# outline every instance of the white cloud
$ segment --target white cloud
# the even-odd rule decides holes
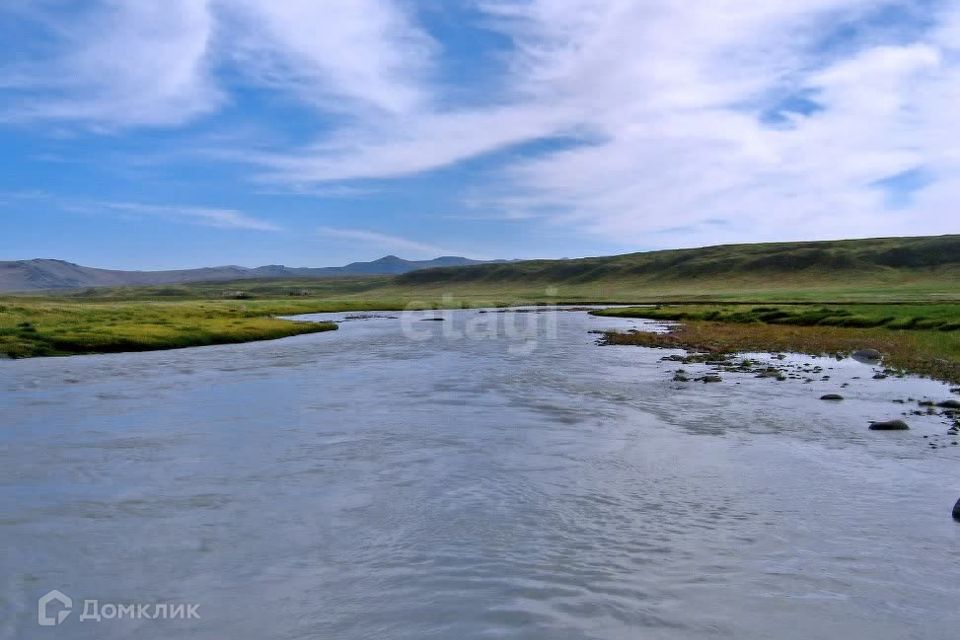
[[[362,229],[321,227],[316,230],[319,236],[371,246],[379,250],[393,250],[410,253],[419,258],[432,258],[442,255],[450,255],[454,253],[433,245],[402,237]]]
[[[431,98],[423,85],[430,68],[436,43],[415,24],[398,3],[381,0],[286,0],[273,2],[260,0],[221,0],[218,5],[234,18],[237,28],[235,54],[246,73],[254,73],[261,82],[293,90],[303,99],[325,109],[348,112],[358,109],[369,109],[390,114],[412,112]]]
[[[236,210],[230,209],[190,206],[165,206],[126,202],[101,202],[93,205],[81,205],[82,208],[95,210],[99,208],[132,215],[157,217],[165,220],[218,228],[263,231],[281,231],[279,226]]]
[[[47,23],[59,47],[51,57],[22,64],[8,64],[0,68],[5,88],[17,90],[4,107],[0,107],[0,118],[8,120],[65,120],[112,128],[135,125],[175,125],[212,111],[222,102],[223,96],[210,79],[208,58],[213,30],[212,18],[205,0],[165,0],[161,2],[111,0],[79,15],[57,20],[38,7],[30,17],[40,24]]]
[[[584,125],[601,132],[602,142],[519,161],[508,170],[509,183],[500,189],[502,206],[542,212],[555,223],[584,229],[610,240],[668,246],[724,241],[955,232],[945,195],[936,202],[920,192],[907,210],[891,210],[878,181],[921,166],[935,175],[941,186],[928,188],[931,194],[960,181],[956,163],[960,126],[952,116],[958,103],[956,49],[946,56],[952,41],[927,34],[924,40],[885,45],[866,38],[841,56],[826,53],[816,42],[845,13],[861,18],[867,2],[819,0],[813,3],[663,2],[654,9],[642,2],[575,2],[588,20],[571,21],[570,3],[543,1],[526,2],[522,12],[510,9],[527,70],[557,102],[578,105]],[[819,106],[813,112],[788,114],[779,126],[764,121],[763,115],[778,95],[787,97],[808,94]]]
[[[950,201],[960,190],[960,125],[955,115],[960,96],[960,6],[953,0],[917,5],[906,0],[702,0],[516,0],[475,0],[489,27],[510,39],[503,73],[486,99],[454,106],[449,80],[440,81],[447,43],[418,23],[414,5],[402,0],[307,1],[226,0],[122,3],[115,0],[87,13],[74,25],[60,25],[63,55],[28,66],[2,67],[1,91],[14,93],[6,116],[84,121],[105,126],[177,124],[210,112],[225,102],[228,88],[218,71],[238,72],[246,82],[291,96],[319,114],[325,128],[297,149],[263,147],[221,154],[256,166],[260,179],[304,191],[337,181],[403,177],[440,168],[527,142],[560,136],[580,142],[525,151],[513,161],[466,186],[465,209],[490,209],[494,217],[533,218],[626,244],[689,245],[723,241],[952,232]],[[882,181],[912,170],[930,178],[894,208]],[[370,231],[334,229],[341,239],[376,242]]]
[[[379,122],[365,123],[365,127],[344,130],[319,143],[295,153],[247,154],[245,159],[255,161],[268,169],[267,179],[296,184],[364,178],[400,177],[439,168],[521,142],[552,135],[569,127],[570,118],[557,109],[521,105],[483,110],[420,114],[411,118],[390,120],[387,128]]]
[[[259,85],[292,91],[300,98],[323,110],[400,114],[418,109],[431,97],[423,86],[430,69],[435,43],[409,17],[399,4],[388,0],[286,0],[277,3],[260,0],[100,0],[60,14],[64,7],[0,7],[36,28],[42,28],[55,44],[53,52],[24,63],[0,65],[0,90],[14,91],[13,99],[0,115],[5,120],[66,120],[108,127],[181,124],[214,111],[225,103],[227,93],[217,72],[229,67]]]
[[[448,111],[425,108],[397,120],[359,122],[299,151],[255,156],[273,179],[298,184],[348,179],[396,177],[430,170],[527,141],[575,131],[591,142],[525,157],[507,166],[479,195],[474,187],[469,197],[501,215],[543,217],[548,222],[584,230],[612,241],[639,244],[695,244],[725,240],[853,236],[950,231],[948,214],[917,195],[911,210],[891,210],[879,181],[919,167],[929,168],[941,181],[958,181],[949,140],[960,140],[960,127],[946,117],[956,106],[956,56],[945,55],[958,22],[952,12],[939,15],[942,26],[914,39],[892,42],[889,24],[871,33],[870,14],[884,4],[871,0],[833,0],[750,2],[735,0],[640,2],[629,0],[531,0],[524,2],[485,2],[482,6],[514,43],[510,75],[504,79],[501,104]],[[861,33],[833,51],[821,41],[844,22],[861,25]],[[789,99],[801,96],[816,103],[810,111],[789,107]]]

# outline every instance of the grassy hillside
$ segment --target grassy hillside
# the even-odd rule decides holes
[[[554,286],[560,295],[571,294],[609,300],[706,297],[733,298],[748,296],[758,299],[788,295],[800,300],[815,299],[832,294],[842,299],[960,299],[960,235],[934,237],[874,239],[821,242],[750,244],[649,252],[570,260],[543,260],[481,265],[455,269],[434,269],[402,275],[394,280],[394,286],[436,291],[443,288],[479,291],[533,291]]]

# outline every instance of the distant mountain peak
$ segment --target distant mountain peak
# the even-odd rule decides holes
[[[192,269],[160,271],[129,271],[92,268],[53,258],[39,258],[17,261],[0,261],[0,291],[22,291],[64,289],[105,286],[180,284],[192,282],[264,278],[335,277],[367,275],[397,275],[427,268],[478,264],[482,262],[464,258],[445,256],[431,260],[409,261],[394,255],[388,255],[370,262],[355,262],[342,267],[296,268],[275,264],[252,268],[230,265]]]

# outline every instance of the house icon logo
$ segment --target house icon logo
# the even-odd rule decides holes
[[[71,598],[58,590],[54,589],[49,592],[40,598],[38,602],[38,624],[42,626],[54,626],[62,623],[71,613],[73,602]],[[56,612],[55,617],[47,613],[48,609],[55,602],[60,604],[64,608]]]

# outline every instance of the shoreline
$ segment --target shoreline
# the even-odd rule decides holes
[[[931,341],[924,331],[897,331],[885,329],[861,329],[842,327],[816,327],[770,324],[742,324],[701,320],[681,320],[663,333],[636,331],[629,332],[603,331],[599,344],[685,350],[689,353],[705,354],[714,357],[746,353],[794,353],[813,356],[844,357],[862,349],[877,349],[883,356],[883,363],[888,375],[913,374],[952,384],[960,384],[960,359],[939,357],[933,350],[937,341]],[[645,318],[641,315],[628,316],[616,316]]]

